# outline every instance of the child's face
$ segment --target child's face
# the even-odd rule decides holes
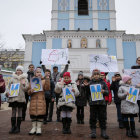
[[[18,76],[22,74],[23,72],[21,70],[17,70],[16,73]]]
[[[35,76],[38,77],[42,77],[41,71],[36,71],[36,72]]]
[[[132,81],[130,80],[129,79],[126,83],[126,84],[131,85]]]
[[[68,82],[72,79],[70,77],[66,76],[65,75],[64,80],[66,82]]]
[[[103,75],[100,76],[101,79],[105,79],[105,76]]]
[[[79,74],[78,79],[83,79],[83,77],[84,76],[80,75]]]
[[[121,76],[120,75],[116,75],[115,77],[116,81],[119,80],[121,80]]]
[[[97,80],[100,78],[100,74],[96,73],[98,74],[94,74],[93,77],[96,81]]]
[[[86,79],[85,78],[83,82],[85,83],[88,83],[88,80]]]
[[[29,71],[34,71],[34,66],[32,65],[30,66],[29,67]]]
[[[50,72],[45,72],[45,76],[48,77],[50,77]]]

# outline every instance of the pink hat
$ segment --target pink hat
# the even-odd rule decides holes
[[[122,80],[125,84],[127,81],[133,79],[128,75],[124,75],[122,79]]]

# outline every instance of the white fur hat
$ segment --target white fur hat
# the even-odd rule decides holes
[[[19,70],[21,70],[23,73],[24,69],[22,65],[21,67],[20,65],[16,67],[16,71]]]

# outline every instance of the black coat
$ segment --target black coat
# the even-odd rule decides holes
[[[27,72],[28,77],[27,78],[29,83],[30,81],[30,80],[33,76],[34,78],[34,72],[30,71]]]
[[[112,81],[110,88],[110,90],[112,90],[114,94],[114,102],[117,104],[121,104],[121,100],[118,96],[118,91],[120,86],[119,82],[120,82],[120,80],[118,81]]]
[[[80,93],[78,97],[76,97],[76,106],[86,106],[87,104],[87,93],[85,92],[87,92],[85,87],[83,83],[83,79],[78,86],[77,84],[77,87],[79,91],[79,93]]]
[[[86,86],[87,94],[88,99],[89,103],[90,106],[95,105],[106,105],[105,96],[108,96],[109,93],[108,88],[106,84],[102,79],[96,80],[92,79],[89,83],[89,86]],[[94,85],[95,84],[101,84],[102,89],[105,91],[103,95],[104,99],[105,100],[93,101],[92,101],[90,89],[90,85]]]
[[[134,66],[132,66],[131,69],[140,69],[140,66],[138,65]]]

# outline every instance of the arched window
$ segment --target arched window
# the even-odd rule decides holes
[[[72,40],[70,38],[67,43],[67,48],[72,48]]]
[[[78,15],[88,15],[88,0],[78,0]]]
[[[81,48],[87,48],[87,39],[85,37],[81,39]]]

